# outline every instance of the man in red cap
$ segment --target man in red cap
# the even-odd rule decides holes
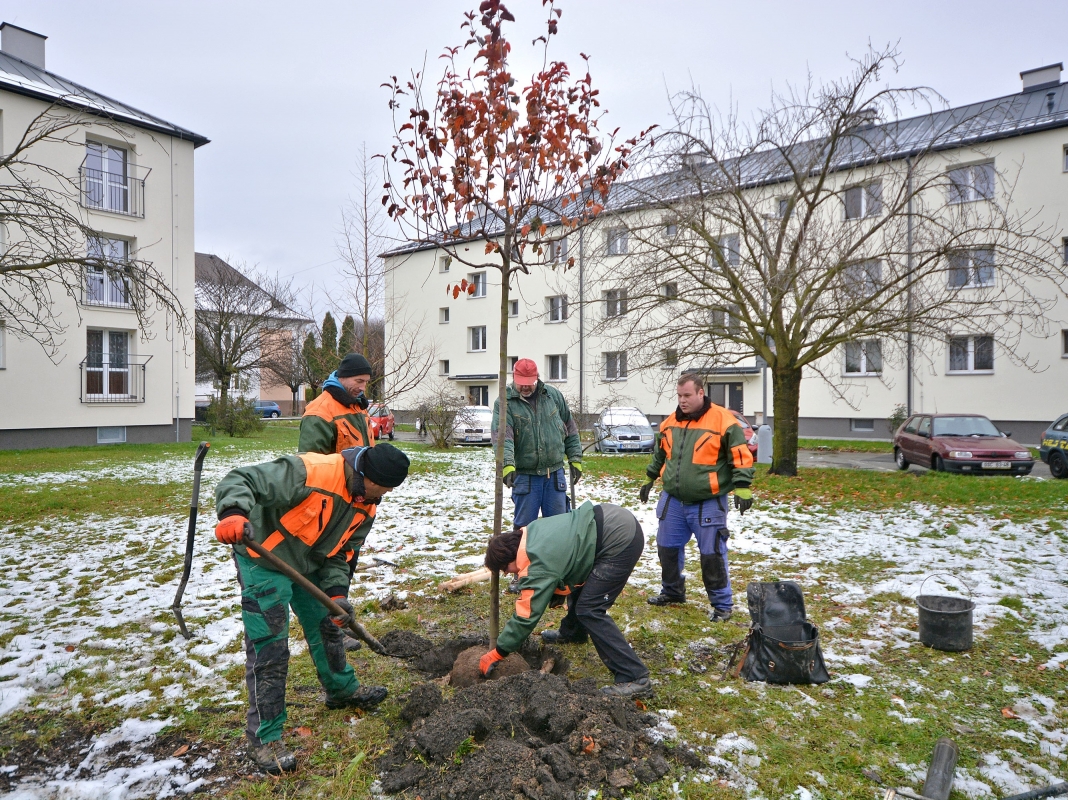
[[[507,404],[505,428],[503,483],[512,490],[512,498],[515,505],[514,527],[524,527],[540,515],[547,517],[567,512],[567,482],[563,469],[565,457],[569,463],[571,484],[577,483],[582,473],[581,459],[582,453],[578,429],[565,399],[558,390],[539,381],[537,365],[531,359],[518,359],[513,370],[513,384],[506,389]],[[499,400],[494,405],[492,428],[494,444],[499,433]]]

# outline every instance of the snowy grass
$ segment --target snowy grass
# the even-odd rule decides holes
[[[675,779],[685,797],[875,797],[878,786],[864,772],[918,789],[935,739],[948,734],[960,744],[959,797],[987,797],[1064,778],[1068,738],[1065,691],[1068,657],[1068,534],[1064,527],[1065,482],[811,470],[792,480],[760,475],[754,512],[731,518],[736,617],[730,624],[713,626],[706,618],[691,552],[689,605],[657,610],[644,601],[659,588],[654,546],[650,543],[614,614],[659,684],[652,709],[662,709],[662,732],[702,747],[709,765],[635,792],[638,797],[670,797]],[[179,637],[170,609],[181,566],[193,447],[169,446],[146,452],[67,451],[63,465],[50,455],[35,465],[0,459],[1,503],[23,506],[39,493],[65,498],[0,526],[0,772],[22,798],[73,796],[164,797],[200,789],[258,798],[279,790],[273,781],[213,782],[238,759],[244,700],[238,596],[227,549],[214,542],[213,486],[230,468],[294,450],[296,429],[273,428],[255,441],[221,440],[207,457],[194,567],[183,605],[194,640]],[[479,449],[439,453],[403,444],[413,457],[413,476],[384,503],[361,560],[378,555],[399,565],[357,573],[352,595],[366,625],[378,633],[401,626],[438,638],[485,631],[489,606],[484,587],[441,599],[435,591],[439,580],[478,566],[492,521],[492,453]],[[377,713],[358,718],[325,711],[297,628],[290,680],[290,744],[300,751],[303,770],[280,783],[288,795],[362,797],[373,782],[371,763],[397,721],[398,697],[418,678],[400,664],[359,651],[351,657],[362,681],[390,685],[392,696]],[[820,627],[833,682],[823,687],[775,687],[721,678],[728,651],[745,634],[745,582],[793,578],[805,588],[809,617]],[[951,575],[926,585],[925,593],[970,592],[976,603],[976,646],[967,654],[944,654],[918,645],[914,598],[931,572]],[[656,529],[652,505],[636,505],[644,459],[592,457],[578,498],[625,504],[637,513],[649,540]],[[94,733],[44,767],[13,757],[35,742],[44,747],[48,720]],[[610,680],[592,646],[568,647],[574,675]],[[158,752],[159,736],[183,736],[197,746],[181,756]],[[385,614],[374,601],[393,592],[407,601],[409,609]]]

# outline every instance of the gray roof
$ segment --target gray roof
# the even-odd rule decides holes
[[[264,315],[280,322],[287,322],[304,324],[313,322],[286,305],[217,255],[197,252],[195,256],[195,281],[211,283],[219,281],[221,276],[237,285],[247,286],[250,292],[255,292],[271,302],[271,307]],[[215,310],[201,306],[201,310]]]
[[[83,110],[92,114],[190,141],[197,147],[210,142],[206,137],[120,102],[6,53],[0,51],[0,89]]]
[[[950,150],[1057,128],[1068,127],[1068,83],[1053,86],[1045,85],[1012,95],[875,125],[863,126],[846,142],[840,143],[835,170],[845,170],[880,161],[898,160],[924,152]],[[715,168],[706,165],[681,169],[614,184],[606,208],[607,212],[618,212],[649,205],[652,200],[663,201],[693,192],[695,170],[705,170],[710,179],[714,169],[726,169],[741,185],[751,187],[792,181],[792,175],[779,151],[766,150],[727,161]],[[825,145],[820,139],[798,145],[795,162],[806,163]],[[414,242],[383,253],[383,257],[437,247],[435,242]],[[546,212],[542,218],[551,225],[556,219]]]

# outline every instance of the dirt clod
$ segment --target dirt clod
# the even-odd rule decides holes
[[[442,696],[440,688],[431,682],[415,685],[408,696],[407,702],[400,712],[401,717],[409,723],[427,717],[435,711],[442,703]]]
[[[477,644],[488,643],[484,637],[471,636],[450,640],[439,646],[427,639],[409,631],[393,630],[382,636],[380,640],[390,655],[406,659],[412,668],[436,678],[444,676],[450,672],[457,657],[461,652]]]
[[[474,685],[483,681],[479,666],[480,659],[488,651],[488,646],[482,645],[476,645],[465,650],[457,656],[450,674],[450,685],[457,688],[462,688]],[[530,666],[520,653],[513,653],[497,663],[490,676],[489,680],[496,680],[530,670]]]

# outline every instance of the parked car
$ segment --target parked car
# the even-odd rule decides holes
[[[1048,464],[1052,476],[1059,479],[1068,478],[1068,414],[1064,414],[1051,424],[1043,434],[1039,451],[1041,460]]]
[[[491,444],[492,409],[484,406],[465,406],[457,412],[452,434],[453,442],[459,444]]]
[[[731,409],[731,412],[736,419],[743,430],[748,447],[755,458],[758,449],[757,432],[740,412]]]
[[[271,418],[276,419],[281,417],[281,409],[277,402],[271,401],[257,400],[254,405],[256,409],[263,418]]]
[[[373,436],[377,440],[386,435],[390,441],[394,439],[395,416],[385,404],[374,404],[369,407],[368,412]]]
[[[610,452],[614,453],[635,452],[651,453],[654,446],[655,438],[653,429],[645,415],[638,408],[624,407],[610,407],[604,409],[594,424],[595,446],[598,452]]]
[[[1030,451],[1010,438],[1008,433],[1002,433],[986,416],[962,414],[917,414],[908,418],[895,434],[893,443],[895,460],[899,469],[905,470],[914,464],[935,470],[969,473],[1018,474],[1026,475],[1032,471],[1034,464]]]

